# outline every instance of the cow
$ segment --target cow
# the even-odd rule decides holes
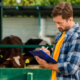
[[[6,47],[4,48],[0,47],[0,67],[8,67],[19,68],[23,68],[24,66],[24,62],[23,57],[21,53],[21,48],[16,48],[18,47],[14,48],[12,47],[8,48]],[[3,44],[8,45],[23,45],[23,43],[21,39],[19,37],[11,35],[12,36],[8,36],[3,39],[0,43],[1,45],[5,45]]]
[[[29,65],[38,65],[38,64],[35,58],[34,57],[29,51],[34,50],[40,50],[40,48],[25,48],[23,49],[25,54],[24,56],[26,61],[26,57],[28,62],[27,64],[26,62],[26,66]],[[28,40],[23,44],[26,45],[47,45],[49,44],[45,41],[41,39],[32,39],[32,38]],[[48,48],[48,51],[49,49],[52,54],[52,49],[50,48]]]

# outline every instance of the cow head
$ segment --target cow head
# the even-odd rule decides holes
[[[0,59],[2,60],[1,63],[2,64],[6,66],[7,67],[12,67],[19,68],[23,68],[24,66],[23,56],[21,54],[21,48],[1,48],[3,47],[0,48],[1,52],[1,57],[2,57],[3,54],[3,58]],[[23,45],[23,44],[20,38],[16,36],[8,36],[4,38],[0,43],[0,44],[4,44],[9,45],[9,44],[16,45],[14,44],[19,45]]]
[[[23,56],[22,57],[21,53],[17,53],[17,55],[6,59],[8,61],[6,62],[10,62],[9,63],[8,67],[12,67],[19,68],[23,68],[24,67],[24,63]]]

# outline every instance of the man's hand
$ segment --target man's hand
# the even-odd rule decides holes
[[[37,56],[35,56],[36,61],[42,66],[48,69],[50,69],[56,71],[60,73],[59,69],[58,68],[59,63],[54,64],[48,63],[46,61],[42,59]]]
[[[35,58],[40,65],[46,68],[48,67],[48,63],[44,60],[40,58],[37,56],[35,56]]]
[[[41,49],[42,50],[48,54],[49,55],[50,55],[50,51],[43,46]]]

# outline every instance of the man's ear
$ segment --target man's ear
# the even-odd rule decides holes
[[[69,21],[73,21],[73,17],[71,17],[70,16]]]

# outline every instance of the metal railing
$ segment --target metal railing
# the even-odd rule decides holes
[[[0,45],[0,47],[4,47],[2,48],[6,47],[9,48],[13,47],[17,48],[15,47],[21,48],[21,53],[23,53],[23,48],[34,48],[38,47],[39,48],[43,46],[46,47],[53,48],[53,45]]]

